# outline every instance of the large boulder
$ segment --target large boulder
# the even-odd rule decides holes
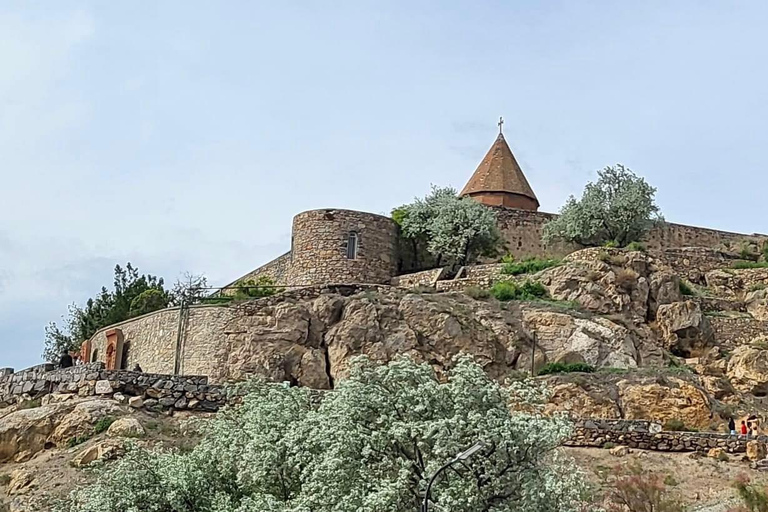
[[[639,383],[628,380],[623,380],[617,383],[619,396],[625,419],[641,419],[664,423],[669,420],[681,420],[686,426],[701,429],[708,428],[712,420],[711,405],[709,399],[704,391],[691,383],[679,378],[670,377],[650,383]]]
[[[136,418],[128,417],[124,418],[121,418],[113,422],[109,427],[106,434],[111,437],[124,437],[135,438],[142,437],[146,434],[145,430],[141,424]]]
[[[57,421],[63,413],[61,406],[57,405],[48,405],[30,409],[19,410],[0,418],[0,463],[13,460],[17,462],[29,459],[36,453],[43,450],[56,426]]]
[[[665,347],[676,356],[688,358],[701,355],[713,344],[714,335],[709,321],[702,311],[698,303],[694,301],[684,301],[659,306],[656,315],[658,325],[661,331]]]
[[[743,279],[733,271],[720,269],[708,271],[705,275],[705,279],[707,287],[714,291],[718,296],[734,297],[738,296],[743,289],[744,285]]]
[[[238,323],[230,346],[222,347],[222,359],[226,361],[227,377],[234,380],[243,380],[255,374],[274,381],[286,381],[305,386],[322,389],[327,389],[331,387],[327,371],[324,352],[321,348],[322,342],[322,328],[326,327],[321,321],[313,322],[313,308],[302,303],[285,303],[258,309],[247,304],[241,306],[243,314],[236,315]],[[332,315],[325,312],[326,307],[315,308],[325,319]]]
[[[757,440],[752,440],[747,442],[746,447],[746,455],[749,460],[754,462],[765,458],[767,453],[766,450],[766,446],[765,442]]]
[[[83,467],[97,461],[103,461],[115,459],[123,453],[123,447],[121,443],[115,440],[105,440],[79,451],[71,461],[71,464],[75,467]]]
[[[573,382],[558,383],[555,377],[550,387],[550,395],[544,410],[545,414],[553,414],[557,412],[566,412],[571,418],[590,418],[617,419],[621,418],[621,411],[617,403],[610,399],[603,390],[591,391]]]
[[[78,403],[65,415],[60,420],[51,435],[49,441],[58,445],[63,444],[76,437],[81,437],[90,433],[94,424],[103,417],[120,414],[121,411],[119,407],[114,401],[107,399],[94,399]]]
[[[768,350],[746,345],[742,345],[734,349],[729,360],[727,370],[727,375],[735,388],[740,391],[746,393],[750,393],[758,397],[763,397],[768,396]]]
[[[625,328],[605,318],[598,317],[590,318],[578,318],[568,314],[540,309],[531,308],[523,310],[523,324],[526,329],[537,334],[537,345],[545,352],[547,361],[569,363],[582,362],[598,367],[632,368],[637,366],[638,356],[632,334]]]
[[[32,489],[35,481],[34,475],[30,472],[24,469],[16,469],[11,473],[8,485],[7,493],[9,496],[27,493]]]
[[[768,321],[768,289],[757,289],[746,294],[745,301],[747,310],[755,319],[763,321]]]

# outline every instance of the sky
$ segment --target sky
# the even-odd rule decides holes
[[[504,134],[546,212],[556,212],[570,194],[578,195],[599,168],[622,162],[658,188],[657,201],[669,221],[748,233],[768,232],[765,204],[768,192],[768,3],[761,1],[437,1],[406,0],[264,1],[55,1],[6,0],[0,3],[0,366],[23,368],[40,362],[46,323],[59,320],[71,303],[81,304],[111,282],[115,264],[129,262],[172,283],[182,272],[204,273],[212,285],[223,285],[289,249],[291,216],[309,208],[336,207],[383,213],[428,192],[431,184],[462,188],[496,137],[498,116],[505,117]]]

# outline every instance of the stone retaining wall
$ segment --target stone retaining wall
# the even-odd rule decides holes
[[[204,376],[178,376],[127,371],[123,370],[105,370],[103,364],[96,362],[64,369],[54,370],[51,365],[43,365],[16,373],[10,374],[0,378],[0,406],[6,406],[23,399],[35,399],[51,393],[75,393],[81,396],[89,396],[96,395],[109,396],[119,393],[127,397],[141,397],[144,405],[148,407],[154,406],[165,409],[215,411],[225,403],[226,395],[222,387],[208,384],[208,378]]]
[[[119,328],[123,339],[123,346],[128,346],[124,368],[132,369],[136,363],[146,372],[161,374],[174,374],[177,367],[180,374],[207,375],[214,384],[228,379],[228,349],[232,335],[237,335],[237,329],[232,327],[243,316],[253,315],[256,310],[273,307],[284,302],[298,302],[314,299],[320,295],[330,293],[348,296],[368,290],[375,291],[389,288],[385,285],[359,285],[330,284],[288,290],[269,297],[217,306],[193,306],[187,310],[182,322],[182,337],[178,336],[180,309],[176,307],[158,311],[109,326],[97,332],[89,341],[91,348],[90,361],[104,362],[108,340],[106,332]]]
[[[626,446],[630,448],[672,452],[706,452],[713,448],[721,448],[730,453],[745,453],[747,439],[718,433],[656,431],[661,426],[646,421],[612,420],[583,420],[576,423],[573,435],[563,444],[574,447],[602,447],[607,443]],[[768,436],[758,436],[759,441],[768,441]]]
[[[721,343],[727,343],[735,345],[749,344],[758,341],[765,341],[768,337],[768,321],[763,321],[757,320],[749,316],[737,317],[731,317],[708,315],[708,319],[713,330],[716,340]]]
[[[406,288],[412,288],[418,286],[434,286],[447,270],[443,267],[440,268],[432,269],[394,277],[390,283],[391,285]]]

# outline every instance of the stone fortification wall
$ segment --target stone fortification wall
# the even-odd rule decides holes
[[[742,243],[749,243],[761,246],[763,242],[768,241],[768,235],[752,234],[750,235],[664,222],[660,224],[650,232],[645,242],[649,249],[657,250],[688,247],[705,247],[715,249],[725,249],[730,248],[737,251]]]
[[[498,222],[498,226],[507,245],[507,251],[518,259],[522,259],[550,254],[554,256],[563,256],[577,248],[568,246],[545,248],[541,240],[543,226],[551,220],[557,217],[557,215],[548,213],[517,209],[494,207]]]
[[[293,289],[268,297],[236,304],[213,306],[192,306],[186,310],[181,323],[182,335],[178,336],[180,308],[176,307],[155,312],[110,326],[97,332],[91,339],[91,356],[95,356],[98,362],[104,362],[108,340],[107,333],[118,329],[124,346],[128,345],[127,360],[122,366],[126,369],[131,369],[138,363],[143,371],[158,374],[175,374],[177,367],[180,375],[207,375],[212,382],[222,382],[231,378],[229,364],[231,342],[243,331],[242,324],[262,310],[278,310],[281,304],[310,300],[324,294],[332,293],[347,296],[367,290],[382,290],[382,285],[325,285]],[[280,323],[280,317],[277,313],[273,322]],[[267,331],[274,331],[275,325],[269,325]],[[43,369],[30,371],[48,371]]]
[[[228,286],[234,285],[240,281],[255,280],[261,277],[267,277],[273,281],[276,285],[288,285],[288,273],[291,262],[291,254],[290,251],[248,273],[229,285]]]
[[[288,283],[294,285],[310,285],[332,283],[387,283],[396,273],[397,226],[390,218],[368,213],[335,209],[325,209],[304,212],[294,217],[293,228],[292,261],[288,274]],[[356,249],[350,248],[349,243],[356,243]]]
[[[742,453],[746,452],[747,439],[740,437],[732,437],[727,434],[691,432],[669,432],[661,431],[660,425],[645,421],[615,420],[583,420],[576,423],[572,436],[565,442],[565,446],[586,447],[603,447],[607,442],[632,448],[660,451],[691,452],[695,451],[706,452],[713,448],[721,448],[729,453]],[[767,441],[768,437],[762,436],[758,440]]]
[[[438,268],[399,276],[393,278],[390,284],[393,286],[397,286],[405,288],[410,288],[418,286],[434,286],[441,278],[444,274],[446,270],[445,268]]]
[[[91,339],[91,361],[104,361],[108,342],[107,333],[113,329],[119,329],[122,336],[124,350],[127,360],[121,365],[123,369],[133,369],[137,363],[145,372],[168,374],[174,374],[178,366],[180,374],[195,374],[216,376],[218,366],[214,356],[220,345],[226,342],[223,325],[231,318],[232,310],[226,306],[193,306],[185,309],[184,320],[180,322],[180,307],[175,307],[155,312],[110,326],[97,332]],[[183,328],[181,339],[179,337],[179,325]]]
[[[142,405],[150,407],[215,411],[225,403],[226,395],[222,388],[208,384],[208,378],[204,376],[178,376],[117,370],[105,370],[103,363],[96,362],[53,371],[52,365],[43,365],[19,372],[0,377],[0,405],[9,405],[21,399],[39,398],[51,393],[70,393],[82,396],[112,396],[118,392],[126,397],[140,397]]]
[[[544,225],[558,215],[548,213],[497,207],[493,209],[497,215],[499,228],[507,244],[508,251],[518,259],[537,256],[545,256],[562,257],[579,248],[573,245],[565,245],[546,247],[541,243],[541,236]],[[750,235],[669,223],[661,223],[648,234],[645,243],[650,250],[664,250],[691,247],[702,247],[724,250],[728,248],[738,251],[742,243],[751,243],[759,246],[768,240],[768,235]],[[686,255],[680,255],[684,259]]]

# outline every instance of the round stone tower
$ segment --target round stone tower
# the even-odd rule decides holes
[[[397,226],[390,218],[370,213],[339,209],[323,209],[303,212],[294,217],[292,229],[291,260],[287,281],[292,285],[359,283],[379,284],[388,282],[396,272]]]

